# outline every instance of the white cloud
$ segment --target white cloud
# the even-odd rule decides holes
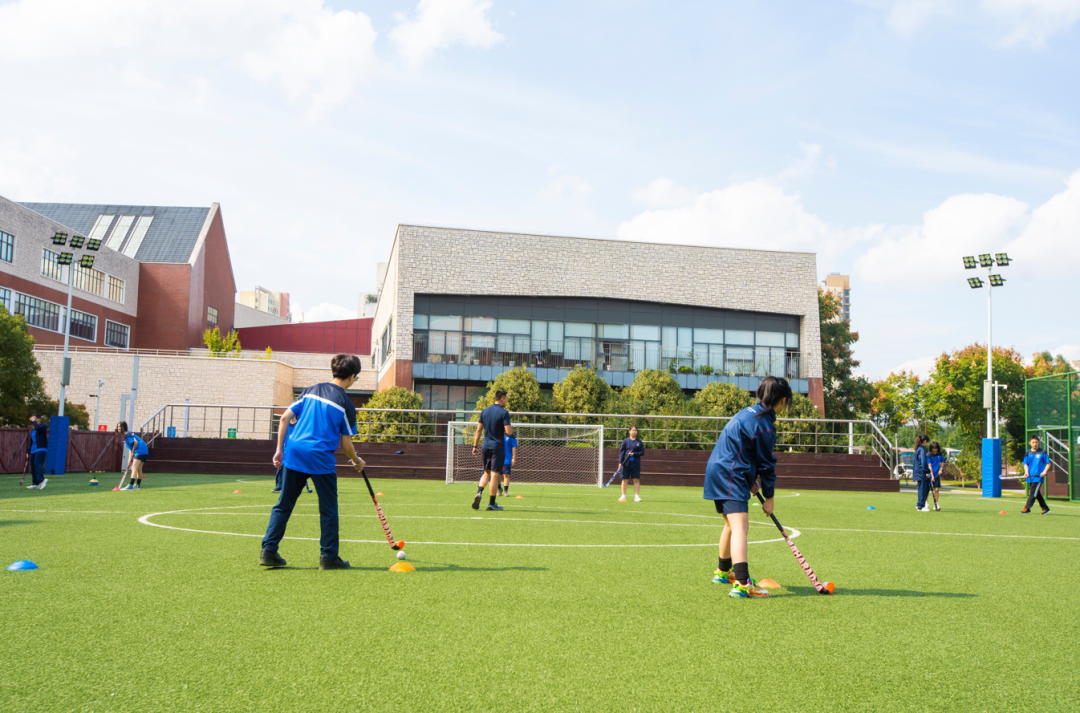
[[[1073,271],[1080,258],[1080,189],[1080,169],[1065,180],[1066,189],[1055,195],[1033,211],[1029,222],[1021,234],[1006,246],[1009,256],[1018,261],[1016,268],[1021,269],[1031,269],[1037,265],[1050,272]]]
[[[489,0],[421,0],[412,19],[398,14],[399,24],[389,35],[397,45],[401,56],[406,63],[420,66],[435,50],[447,48],[458,42],[471,47],[487,49],[505,38],[493,28],[486,14],[493,3]]]
[[[1039,47],[1044,46],[1049,37],[1067,30],[1080,19],[1080,0],[895,0],[889,7],[887,22],[898,34],[909,35],[936,16],[950,16],[962,22],[989,26],[999,44],[1006,47],[1023,44]]]
[[[1068,360],[1080,360],[1080,344],[1063,344],[1050,351],[1053,356],[1061,355]]]
[[[227,58],[257,81],[277,81],[291,100],[306,99],[317,112],[343,100],[371,69],[376,34],[367,15],[346,10],[335,11],[322,0],[185,0],[177,3],[147,2],[143,0],[21,0],[0,7],[0,58],[16,62],[35,62],[80,57],[80,61],[100,57],[110,58],[119,50],[123,50],[124,68],[117,71],[123,81],[139,83],[141,73],[131,60]]]
[[[906,361],[891,370],[892,373],[898,373],[902,371],[906,371],[911,372],[922,379],[926,379],[936,366],[937,356],[926,356]]]
[[[956,4],[955,0],[898,0],[890,7],[887,23],[901,35],[911,34],[914,30],[926,23],[929,19],[936,15],[950,14]]]
[[[698,195],[696,191],[678,185],[670,179],[663,177],[657,177],[647,187],[637,188],[631,191],[630,195],[632,199],[643,204],[655,207],[673,207],[682,206],[694,201]]]
[[[357,310],[325,302],[306,310],[296,303],[290,306],[295,320],[305,322],[318,322],[351,319],[357,319]]]
[[[567,174],[563,174],[553,180],[543,191],[544,195],[550,198],[555,198],[563,196],[567,196],[581,198],[588,196],[593,192],[593,187],[589,182],[582,178]]]

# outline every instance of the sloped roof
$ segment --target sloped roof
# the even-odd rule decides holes
[[[21,205],[61,224],[87,237],[101,215],[113,216],[106,235],[111,234],[123,216],[134,216],[136,224],[139,216],[153,216],[152,220],[134,257],[138,262],[187,263],[196,245],[203,226],[211,207],[180,207],[46,203],[21,202]]]

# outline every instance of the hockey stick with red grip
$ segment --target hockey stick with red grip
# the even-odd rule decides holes
[[[395,541],[369,480],[363,467],[361,467],[361,474],[364,479],[375,507],[380,523],[390,545],[393,550],[401,550],[404,546],[404,541]]]
[[[773,513],[768,514],[780,532],[802,568],[817,591],[822,594],[832,594],[835,588],[834,584],[830,582],[821,583],[810,566],[790,538]],[[756,495],[760,501],[764,506],[765,500],[759,491]]]

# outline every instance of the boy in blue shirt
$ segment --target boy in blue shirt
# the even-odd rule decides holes
[[[483,470],[477,493],[472,504],[473,510],[478,510],[485,486],[490,485],[489,511],[501,511],[505,509],[496,504],[497,485],[504,466],[505,457],[504,436],[513,435],[509,412],[505,408],[507,401],[507,391],[500,389],[495,392],[494,403],[483,410],[480,415],[481,429],[477,427],[472,452],[474,456],[482,456]],[[484,436],[482,453],[480,447],[481,434]]]
[[[126,445],[130,453],[127,468],[133,468],[129,484],[121,490],[127,491],[140,490],[144,464],[148,457],[148,446],[138,434],[128,431],[128,422],[122,421],[116,426],[116,431],[122,434]]]
[[[502,481],[499,488],[499,495],[503,495],[508,496],[509,481],[509,477],[516,460],[516,452],[518,445],[515,437],[511,435],[504,435],[504,454],[503,474]]]
[[[356,455],[350,436],[355,435],[355,408],[345,391],[354,384],[361,369],[359,357],[338,353],[331,361],[332,381],[314,385],[304,390],[293,404],[282,414],[279,424],[278,445],[272,461],[276,467],[284,467],[281,492],[278,503],[272,509],[259,560],[260,565],[273,568],[284,567],[287,563],[277,551],[298,497],[308,479],[312,481],[318,496],[321,528],[319,570],[347,569],[350,564],[339,557],[339,522],[335,452],[339,445],[358,473],[362,471],[365,462]]]
[[[1041,487],[1044,481],[1044,474],[1049,464],[1048,454],[1040,447],[1040,440],[1036,437],[1031,437],[1030,442],[1030,450],[1023,460],[1026,478],[1030,491],[1025,507],[1020,512],[1024,514],[1029,513],[1032,506],[1037,498],[1042,510],[1042,515],[1049,514],[1050,510],[1041,491]]]
[[[30,417],[31,424],[30,431],[30,438],[27,449],[29,455],[32,478],[32,484],[26,488],[40,490],[46,488],[47,480],[44,476],[44,469],[48,447],[48,428],[39,413],[33,413]]]

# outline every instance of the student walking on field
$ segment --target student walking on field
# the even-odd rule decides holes
[[[505,449],[504,436],[513,436],[513,429],[510,423],[510,415],[505,406],[507,402],[507,391],[500,389],[495,392],[494,403],[483,410],[480,415],[480,428],[476,429],[472,451],[473,455],[482,457],[483,469],[477,493],[472,504],[474,510],[478,511],[485,486],[490,485],[488,511],[500,511],[504,509],[496,503],[497,487],[503,471],[505,460]],[[481,435],[483,435],[483,446],[481,451],[480,444]]]
[[[48,481],[44,476],[44,472],[48,446],[48,428],[39,413],[33,413],[30,417],[31,424],[30,429],[30,437],[27,449],[33,483],[26,488],[41,490],[45,488]]]
[[[1032,506],[1037,498],[1044,515],[1049,514],[1050,510],[1043,496],[1042,488],[1045,481],[1045,474],[1049,465],[1048,453],[1040,447],[1040,440],[1036,437],[1032,437],[1029,442],[1030,448],[1023,461],[1027,483],[1030,491],[1025,507],[1020,512],[1024,514],[1029,513]]]
[[[516,465],[516,455],[518,443],[515,437],[511,435],[504,435],[504,457],[502,481],[499,487],[499,496],[509,496],[509,481],[513,466]]]
[[[917,485],[917,511],[926,512],[932,511],[926,504],[932,485],[927,457],[927,450],[925,446],[929,441],[928,436],[921,434],[916,437],[913,464],[913,478]]]
[[[635,502],[641,502],[639,488],[641,461],[645,448],[643,443],[637,436],[638,432],[636,426],[632,425],[629,430],[628,436],[621,444],[619,454],[619,462],[622,468],[621,479],[621,496],[618,502],[626,502],[627,481],[632,481]]]
[[[713,583],[734,585],[728,595],[734,598],[763,598],[769,595],[749,576],[747,538],[749,529],[748,506],[750,498],[760,489],[765,499],[763,509],[766,515],[773,513],[776,458],[773,454],[776,438],[775,420],[791,403],[792,391],[786,379],[767,376],[757,389],[758,403],[743,410],[734,416],[723,429],[708,461],[705,474],[704,498],[714,501],[716,512],[722,515],[725,522],[719,543],[718,568],[713,579]]]

